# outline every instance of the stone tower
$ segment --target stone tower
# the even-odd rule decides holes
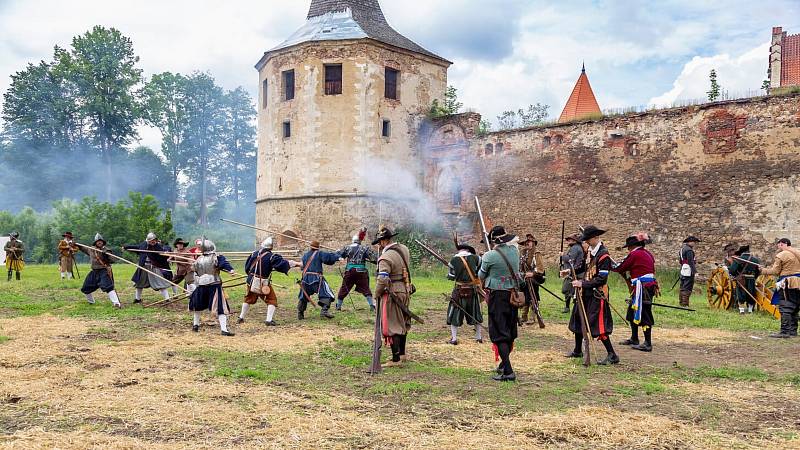
[[[380,220],[397,223],[389,213],[399,202],[412,208],[421,182],[421,165],[417,156],[417,131],[434,98],[442,101],[446,89],[448,61],[426,50],[400,34],[388,24],[377,0],[312,0],[305,24],[281,44],[265,53],[256,66],[259,73],[258,156],[256,222],[259,226],[275,231],[340,242],[361,225],[369,226],[372,233]]]

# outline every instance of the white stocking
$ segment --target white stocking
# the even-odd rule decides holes
[[[66,278],[66,274],[65,272],[62,272],[61,271],[60,276],[62,280]]]
[[[457,333],[458,327],[454,325],[450,325],[451,337],[454,342],[457,338]]]
[[[200,325],[201,321],[201,312],[197,311],[194,311],[193,314],[193,325],[198,326]]]
[[[227,323],[227,316],[224,314],[220,314],[218,317],[219,322],[221,330],[222,331],[224,332],[228,332]]]
[[[482,339],[482,328],[480,324],[476,324],[475,327],[475,339],[478,340]]]
[[[249,310],[251,304],[245,303],[242,304],[241,312],[239,317],[242,319],[244,319],[246,315]]]
[[[142,298],[143,289],[139,288],[136,288],[135,297],[136,300],[141,300]]]
[[[73,277],[72,273],[68,272],[67,274],[66,272],[67,279],[72,279]]]
[[[276,308],[276,306],[271,304],[267,306],[267,314],[266,321],[268,322],[272,322]]]
[[[89,294],[85,294],[86,298],[88,302],[88,303],[93,304],[95,303],[95,301],[92,293],[87,293]]]
[[[170,296],[170,295],[167,289],[163,289],[160,291],[162,295],[165,300],[169,300]]]
[[[176,295],[178,292],[178,288],[176,286],[172,286],[172,291],[173,295]]]
[[[119,305],[120,303],[119,297],[118,297],[117,293],[113,290],[109,292],[108,293],[109,299],[111,300],[114,305]]]

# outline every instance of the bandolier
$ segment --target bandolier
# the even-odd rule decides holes
[[[448,265],[448,273],[447,278],[455,282],[448,305],[447,314],[447,323],[450,327],[451,335],[450,344],[454,345],[458,344],[457,335],[457,329],[462,326],[465,319],[467,323],[475,328],[475,340],[479,343],[483,342],[481,329],[483,320],[480,303],[482,299],[480,282],[477,275],[482,260],[472,246],[462,243],[457,246],[458,251],[451,259]]]
[[[541,305],[539,291],[539,286],[545,282],[545,272],[544,263],[541,254],[537,249],[538,242],[533,234],[526,234],[526,239],[520,242],[520,270],[524,275],[523,281],[520,285],[522,291],[525,297],[526,303],[521,309],[521,313],[518,320],[520,326],[528,322],[530,310],[534,316],[536,316]]]
[[[414,291],[409,270],[410,252],[406,246],[392,240],[397,234],[387,227],[381,227],[371,245],[380,245],[376,289],[376,297],[381,303],[380,309],[382,316],[376,319],[381,321],[381,328],[384,342],[391,347],[392,358],[384,367],[398,366],[407,361],[406,350],[407,335],[411,325],[411,316],[406,313],[410,306],[410,296]]]

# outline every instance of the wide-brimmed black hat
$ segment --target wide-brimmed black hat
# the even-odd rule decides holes
[[[490,241],[495,244],[503,244],[509,242],[517,236],[511,234],[507,234],[503,226],[495,226],[489,231],[488,236]]]
[[[188,244],[188,243],[181,238],[177,238],[174,242],[172,247],[176,247],[180,244],[187,248]]]
[[[533,242],[534,244],[538,244],[538,239],[537,241],[536,237],[532,234],[529,233],[525,235],[525,239],[521,241],[520,240],[520,245],[524,245],[525,244],[528,242]]]
[[[750,251],[750,246],[749,244],[747,245],[743,245],[738,248],[734,254],[737,256],[741,256],[741,255]]]
[[[782,238],[778,240],[777,239],[776,244],[777,244],[781,243],[786,245],[791,246],[791,240],[788,238]]]
[[[724,251],[729,252],[736,250],[738,247],[738,245],[739,244],[731,242],[733,243],[728,243],[723,249]]]
[[[377,245],[380,241],[385,239],[389,239],[398,235],[399,234],[394,232],[389,228],[384,226],[380,228],[376,234],[375,238],[372,243],[372,245]]]
[[[592,238],[605,234],[606,230],[600,229],[593,225],[588,225],[583,228],[583,232],[580,238],[580,241],[585,241]]]
[[[19,238],[19,232],[14,231],[9,234],[9,237],[14,238]]]
[[[692,235],[690,235],[685,239],[684,238],[683,243],[696,242],[701,242],[700,239]]]
[[[462,250],[470,252],[472,254],[477,254],[477,252],[475,248],[465,243],[461,243],[456,246],[457,250]]]
[[[644,247],[647,242],[646,240],[641,240],[638,236],[630,236],[626,238],[625,244],[617,248],[622,249],[633,247]]]
[[[74,237],[72,232],[68,231],[62,234],[62,237],[67,237],[72,238]]]

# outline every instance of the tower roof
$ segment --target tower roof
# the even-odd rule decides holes
[[[312,0],[307,17],[306,23],[281,44],[267,52],[256,67],[260,68],[265,62],[267,55],[272,52],[307,42],[333,40],[372,39],[395,47],[437,59],[450,65],[449,61],[425,49],[399,33],[389,25],[383,13],[378,0]]]
[[[558,122],[561,123],[597,114],[602,114],[586,74],[585,67],[582,67],[582,71],[560,116]]]

